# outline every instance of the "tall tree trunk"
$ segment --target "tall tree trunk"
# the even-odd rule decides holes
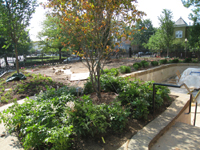
[[[16,42],[14,45],[15,51],[16,63],[15,61],[16,65],[16,69],[18,74],[19,74],[19,68],[18,55]]]
[[[9,66],[7,59],[7,55],[4,55],[4,60],[6,64],[6,66]]]
[[[61,53],[62,47],[59,47],[59,61],[60,65],[62,62],[61,57]]]

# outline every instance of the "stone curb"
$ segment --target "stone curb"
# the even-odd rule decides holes
[[[119,150],[125,150],[127,146],[127,150],[148,150],[155,141],[175,123],[175,121],[180,114],[185,105],[189,102],[189,95],[180,93],[172,93],[170,94],[179,96],[171,105],[171,106],[167,108],[167,110],[147,125],[131,138],[129,142],[125,143]]]

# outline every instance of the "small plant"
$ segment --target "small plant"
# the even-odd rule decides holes
[[[116,68],[113,68],[109,69],[104,69],[102,72],[102,74],[106,74],[114,76],[118,76],[119,74],[119,70]]]
[[[135,63],[134,62],[133,67],[137,70],[139,69],[143,66],[142,65],[141,63]],[[135,66],[137,67],[134,67]],[[138,69],[137,69],[137,68],[138,68]]]
[[[158,61],[151,61],[151,65],[154,66],[158,66]]]
[[[138,64],[134,64],[133,66],[135,70],[138,70],[139,68]]]
[[[91,81],[88,81],[84,84],[84,88],[83,93],[85,94],[89,94],[94,92],[93,85],[92,87],[92,82]]]
[[[172,63],[179,63],[179,59],[175,58],[176,59],[172,59],[171,62]]]
[[[144,60],[143,60],[140,62],[145,69],[147,65],[147,68],[148,66],[147,62],[148,64],[148,62]]]
[[[167,59],[163,59],[158,62],[161,64],[167,64],[168,63]]]
[[[130,73],[131,72],[131,68],[128,66],[120,66],[120,72],[123,73]]]
[[[185,63],[189,63],[192,62],[192,58],[185,58],[183,62]]]

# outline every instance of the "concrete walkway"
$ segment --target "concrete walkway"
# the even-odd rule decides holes
[[[11,134],[7,133],[5,128],[2,122],[0,125],[0,150],[23,150],[23,148],[20,143],[18,139],[14,133]],[[14,104],[12,103],[5,105],[1,107],[0,108],[0,113],[4,111],[6,109],[12,105]],[[22,104],[23,103],[25,99],[21,99],[23,100],[16,101],[20,104]],[[33,96],[31,97],[29,98],[31,99],[35,99],[35,97]]]

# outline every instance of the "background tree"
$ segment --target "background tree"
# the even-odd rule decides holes
[[[198,58],[200,61],[200,31],[199,33],[200,29],[200,23],[194,23],[192,27],[190,29],[189,34],[188,43],[190,47],[191,51],[195,52],[195,55],[196,53]]]
[[[165,46],[166,46],[167,52],[167,58],[168,56],[170,47],[171,48],[172,48],[174,37],[174,22],[172,20],[173,16],[171,11],[166,9],[165,8],[162,12],[163,15],[159,15],[161,16],[159,17],[158,18],[160,22],[160,30],[159,32],[163,33],[161,34],[162,36],[163,41],[162,41]]]
[[[29,22],[31,18],[31,16],[34,12],[37,5],[35,0],[0,0],[0,18],[2,25],[4,38],[5,36],[7,39],[7,44],[9,45],[13,44],[14,46],[16,61],[16,65],[17,73],[19,73],[18,53],[17,48],[18,50],[18,44],[20,40],[23,40],[23,35],[28,32],[26,32],[25,29],[29,24]]]
[[[200,21],[200,0],[182,0],[182,4],[183,3],[185,7],[190,8],[191,6],[193,13],[192,12],[189,16],[189,18],[195,22]]]
[[[8,56],[13,54],[13,45],[5,46],[6,44],[6,40],[2,35],[0,38],[0,56],[3,56],[4,58],[4,60],[7,67],[9,65],[7,59]],[[1,68],[1,64],[0,66]]]
[[[163,34],[161,30],[162,29],[158,29],[155,34],[150,37],[148,42],[147,43],[143,43],[143,45],[144,47],[149,49],[153,52],[158,53],[159,51],[159,53],[164,50],[165,50],[165,48],[164,39],[162,34]]]
[[[61,28],[62,25],[60,24],[59,19],[59,18],[48,16],[47,16],[42,25],[43,25],[42,33],[41,31],[38,35],[39,39],[40,37],[40,42],[39,42],[43,47],[42,49],[46,51],[46,52],[52,49],[54,49],[56,53],[57,50],[59,54],[59,60],[60,64],[62,62],[61,57],[61,52],[64,47],[68,47],[66,46],[70,44],[63,44],[70,41],[69,37],[67,38],[69,39],[67,42],[66,40],[68,35],[64,33],[66,33],[67,32],[63,32]],[[45,46],[47,47],[44,47]]]
[[[53,0],[48,2],[47,7],[51,8],[51,15],[59,17],[60,23],[64,32],[67,32],[68,37],[73,37],[74,40],[71,41],[70,46],[75,49],[75,53],[86,58],[85,64],[88,68],[90,73],[90,77],[93,87],[97,94],[101,100],[100,74],[101,74],[100,70],[103,68],[106,57],[112,51],[111,47],[108,43],[113,37],[114,33],[118,37],[122,36],[127,38],[126,32],[121,26],[122,23],[126,23],[127,25],[132,26],[134,22],[139,21],[141,16],[143,15],[143,12],[138,11],[135,6],[135,1],[131,0],[124,0],[120,1],[112,0],[72,0],[74,1],[69,0],[65,1],[65,0],[56,1],[58,0]],[[123,35],[119,34],[118,29],[124,30]],[[120,24],[116,24],[119,22],[120,20]],[[68,44],[67,42],[62,44]],[[65,40],[68,41],[69,39]]]
[[[149,39],[156,31],[156,30],[153,26],[151,20],[147,19],[146,20],[142,20],[139,22],[137,22],[135,28],[131,29],[133,30],[133,34],[130,36],[134,38],[133,39],[131,43],[131,44],[136,45],[140,46],[139,47],[139,49],[143,49],[144,48],[143,44],[146,43],[148,43]]]

